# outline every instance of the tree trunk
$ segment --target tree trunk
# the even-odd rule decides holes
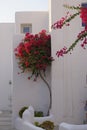
[[[52,106],[52,96],[51,87],[45,79],[41,73],[41,71],[39,71],[40,76],[43,81],[44,81],[48,88],[50,96],[50,102],[48,110],[47,115],[49,115],[50,110]]]

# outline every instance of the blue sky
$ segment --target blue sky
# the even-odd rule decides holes
[[[18,11],[47,11],[48,9],[48,0],[0,0],[0,21],[1,23],[8,22],[14,22],[15,18],[15,12]]]

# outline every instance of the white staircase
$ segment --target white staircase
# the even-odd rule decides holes
[[[12,113],[11,112],[6,110],[2,110],[0,113],[0,126],[6,126],[10,125],[11,127],[12,123]]]
[[[7,110],[2,110],[0,113],[0,130],[15,130],[17,129],[13,128],[12,123],[12,112]]]

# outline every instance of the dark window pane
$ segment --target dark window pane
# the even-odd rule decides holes
[[[24,27],[23,29],[23,33],[25,33],[29,32],[29,27]]]

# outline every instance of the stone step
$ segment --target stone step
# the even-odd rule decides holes
[[[12,113],[9,111],[4,111],[0,112],[0,117],[12,117]]]
[[[12,122],[12,113],[11,112],[6,110],[2,110],[0,113],[0,126],[11,126]]]
[[[10,125],[5,125],[7,126],[1,125],[0,126],[0,130],[17,130]]]
[[[1,118],[0,116],[0,125],[11,125],[12,121],[11,118],[7,117],[3,117]]]
[[[10,122],[0,122],[0,126],[5,126],[12,125],[12,123]]]
[[[0,117],[0,121],[11,121],[12,120],[11,117]]]

